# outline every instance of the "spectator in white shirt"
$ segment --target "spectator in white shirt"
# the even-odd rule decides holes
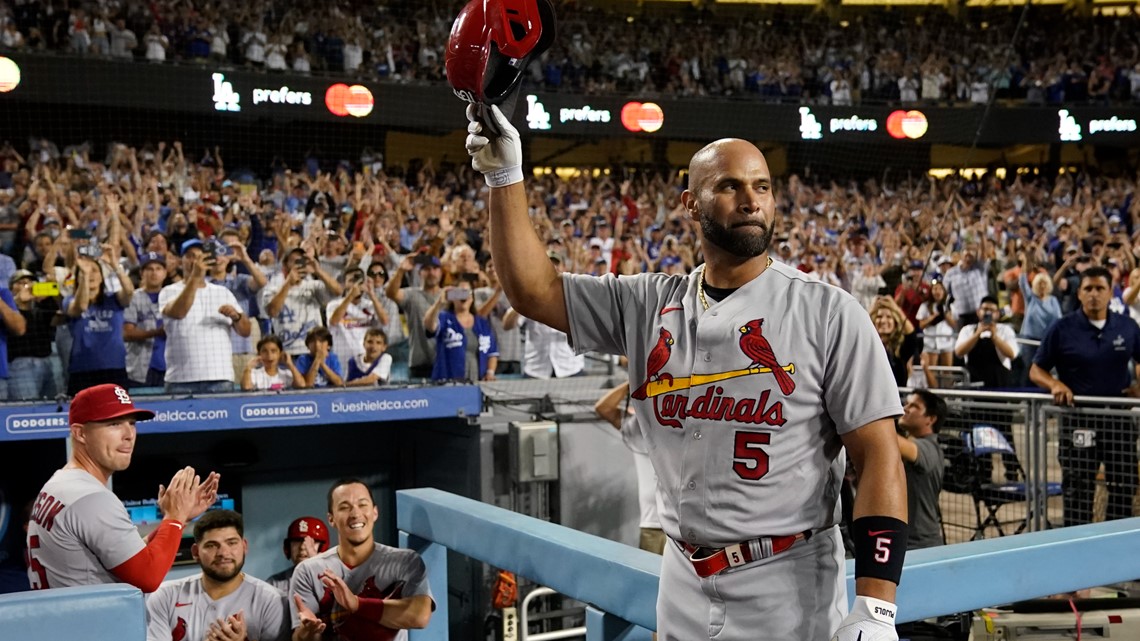
[[[340,285],[334,280],[300,247],[290,250],[283,261],[283,271],[261,290],[259,302],[263,315],[271,321],[272,332],[281,338],[285,351],[294,356],[299,356],[310,352],[305,344],[306,337],[313,328],[323,325],[322,312],[330,299],[343,293]]]
[[[233,391],[233,374],[231,328],[241,336],[248,337],[251,331],[250,318],[241,312],[238,301],[227,288],[206,281],[206,277],[214,265],[215,259],[205,251],[201,240],[191,239],[182,244],[182,261],[185,280],[163,288],[159,296],[167,338],[165,387],[168,393],[213,393]]]
[[[243,35],[241,43],[244,49],[244,56],[247,63],[259,68],[265,65],[266,59],[266,49],[268,41],[268,37],[260,25],[256,25],[249,28]]]
[[[161,31],[159,25],[154,23],[144,38],[145,48],[145,56],[148,62],[164,62],[166,59],[166,53],[169,46],[169,40]]]
[[[505,313],[503,320],[503,328],[509,330],[518,327],[522,329],[525,339],[523,362],[522,367],[524,376],[537,379],[561,378],[580,375],[584,372],[585,363],[584,356],[576,353],[569,345],[567,334],[541,323],[524,317],[512,308]],[[562,261],[555,256],[550,256],[551,260],[558,270],[562,272]]]
[[[138,45],[138,41],[134,32],[126,27],[125,20],[119,17],[109,29],[110,33],[110,55],[116,58],[131,59],[134,55],[134,50]]]
[[[258,356],[249,359],[241,378],[241,389],[247,391],[257,390],[276,391],[285,389],[306,387],[307,383],[294,364],[290,355],[282,350],[282,343],[279,337],[271,334],[261,338],[257,343]]]
[[[366,284],[363,270],[356,268],[346,271],[344,278],[344,296],[330,301],[325,308],[328,327],[333,339],[333,352],[345,367],[356,356],[364,352],[364,340],[366,332],[371,328],[380,328],[386,326],[388,319],[381,319],[380,314],[388,315],[377,297],[374,289]]]

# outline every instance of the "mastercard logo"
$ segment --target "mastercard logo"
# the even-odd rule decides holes
[[[621,123],[628,131],[653,133],[659,130],[663,124],[664,116],[662,108],[654,103],[629,102],[621,109]]]
[[[906,111],[896,110],[889,115],[886,121],[886,129],[890,136],[897,139],[919,139],[927,132],[929,125],[927,118],[922,112],[915,110]]]
[[[359,118],[365,117],[371,113],[374,107],[374,99],[370,90],[362,85],[355,85],[349,86],[343,83],[338,83],[329,87],[326,92],[325,103],[330,112],[337,116],[353,116]]]
[[[21,71],[18,65],[12,59],[5,57],[0,57],[0,92],[5,93],[11,91],[17,87],[21,80]]]

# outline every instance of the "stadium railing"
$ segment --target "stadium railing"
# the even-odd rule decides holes
[[[428,628],[410,633],[413,641],[447,641],[447,550],[451,550],[522,576],[586,604],[586,641],[611,641],[649,638],[648,630],[656,629],[655,601],[658,587],[660,557],[638,549],[434,489],[414,489],[397,492],[397,522],[402,546],[420,551],[426,561],[433,593],[440,596],[440,607]],[[898,599],[900,622],[914,621],[1007,603],[1133,580],[1140,576],[1140,557],[1134,553],[1140,543],[1140,517],[912,551],[908,553]],[[849,600],[854,596],[853,560],[846,565]]]

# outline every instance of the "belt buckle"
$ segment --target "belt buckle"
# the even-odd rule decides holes
[[[724,548],[724,552],[729,566],[734,568],[739,566],[744,565],[748,562],[745,558],[741,545],[737,543]]]

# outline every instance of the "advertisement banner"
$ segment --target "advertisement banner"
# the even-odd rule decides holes
[[[478,416],[482,410],[482,393],[478,385],[433,387],[296,393],[273,395],[219,396],[171,400],[161,397],[151,400],[144,396],[135,398],[136,405],[156,412],[154,420],[138,422],[138,433],[144,434],[284,427],[295,425],[319,425],[353,423],[369,423]],[[0,414],[4,427],[0,441],[64,438],[68,435],[67,405],[60,406],[51,403],[41,405],[1,406]]]
[[[932,144],[995,145],[1076,142],[1112,145],[1140,144],[1138,106],[1012,106],[997,104],[987,111],[984,106],[841,106],[768,102],[750,95],[729,98],[675,98],[663,95],[645,96],[586,95],[541,91],[525,83],[511,121],[524,133],[555,137],[598,138],[632,137],[703,141],[732,136],[758,141],[798,143],[864,143],[910,145]],[[439,134],[465,129],[464,104],[445,84],[364,81],[326,76],[271,74],[202,65],[160,65],[19,53],[0,58],[0,115],[35,119],[34,110],[3,113],[3,109],[25,108],[30,103],[132,108],[208,116],[237,123],[245,119],[374,125]]]

